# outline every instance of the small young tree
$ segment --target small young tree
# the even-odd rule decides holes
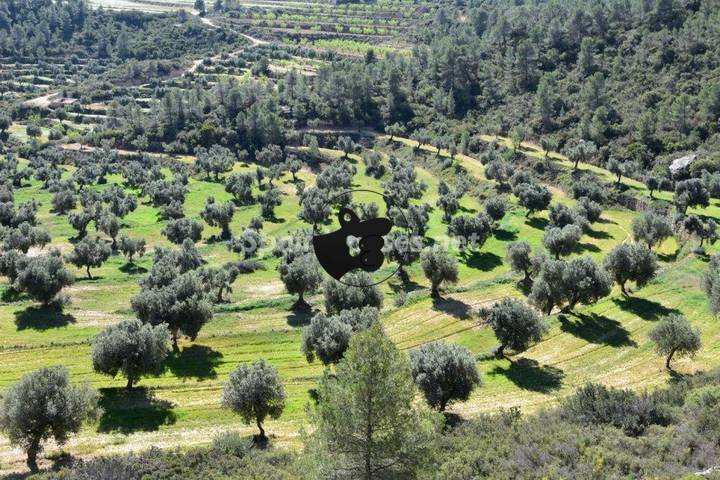
[[[450,223],[454,214],[457,212],[460,206],[459,201],[459,196],[457,192],[452,192],[448,191],[447,193],[441,195],[435,204],[443,210],[443,215],[442,220],[446,223]]]
[[[170,338],[170,334],[165,323],[155,326],[144,324],[139,320],[133,319],[109,326],[92,339],[92,357],[93,369],[97,372],[114,377],[119,373],[127,379],[126,390],[131,390],[135,382],[144,376],[162,373],[163,362],[167,355],[167,345]]]
[[[659,177],[652,174],[645,176],[644,181],[649,191],[650,198],[654,198],[654,192],[660,188],[662,184],[662,179]]]
[[[319,477],[324,478],[394,479],[413,478],[429,455],[431,447],[430,438],[436,434],[441,419],[425,414],[414,407],[415,392],[408,360],[384,334],[377,324],[353,336],[343,359],[336,365],[336,375],[326,374],[319,382],[317,407],[312,413],[312,420],[316,427],[312,436],[321,459]]]
[[[101,410],[98,406],[98,393],[85,385],[74,385],[70,383],[69,375],[66,367],[58,366],[38,370],[25,375],[5,392],[0,409],[0,428],[8,436],[10,443],[26,451],[28,468],[34,473],[38,472],[37,456],[43,448],[43,443],[52,437],[60,445],[64,444],[72,434],[77,433],[85,421],[98,419]]]
[[[577,225],[571,224],[560,228],[554,227],[550,227],[546,229],[543,241],[544,246],[550,253],[554,255],[556,260],[563,256],[569,255],[577,246],[582,236],[582,230]]]
[[[42,256],[29,257],[25,263],[24,267],[18,274],[13,287],[18,291],[25,292],[31,297],[40,301],[44,306],[48,306],[56,297],[64,287],[74,284],[74,278],[71,272],[66,269],[63,262],[61,253],[56,250],[51,250],[48,255]]]
[[[464,401],[468,399],[474,388],[481,384],[480,376],[472,354],[465,348],[458,345],[441,342],[431,342],[411,351],[410,356],[412,377],[430,406],[443,412],[450,401],[457,400]]]
[[[381,310],[383,303],[383,294],[372,278],[367,272],[361,271],[355,271],[344,275],[342,283],[331,278],[327,278],[323,285],[323,289],[325,308],[328,314],[338,313],[345,310],[370,306]]]
[[[685,316],[677,314],[670,314],[662,320],[650,333],[650,339],[655,343],[658,354],[666,356],[666,368],[671,371],[671,360],[675,354],[693,356],[701,347],[701,339],[699,330],[692,326]]]
[[[240,415],[244,422],[248,424],[254,420],[260,432],[259,439],[264,442],[267,438],[262,424],[268,416],[273,419],[279,418],[285,407],[285,390],[277,370],[261,359],[251,365],[247,364],[242,364],[231,373],[223,391],[222,402],[223,407],[227,408]]]
[[[146,251],[146,243],[145,239],[141,239],[131,238],[123,234],[119,241],[119,251],[128,258],[128,263],[132,265],[134,262],[134,256],[143,257]]]
[[[192,242],[196,242],[200,240],[202,236],[203,226],[199,222],[185,218],[179,218],[181,219],[169,220],[162,232],[162,234],[166,236],[171,243],[178,244],[182,244],[186,239],[190,239]]]
[[[673,235],[673,231],[672,226],[665,216],[652,212],[646,212],[633,220],[632,227],[633,238],[637,242],[645,243],[649,249],[651,249]]]
[[[495,353],[498,358],[504,358],[505,349],[510,348],[518,352],[526,350],[531,343],[540,341],[548,329],[546,322],[529,306],[520,300],[512,298],[505,298],[488,309],[482,309],[479,314],[489,323],[501,345],[496,349]]]
[[[604,267],[612,276],[614,281],[620,286],[623,294],[627,295],[626,286],[627,281],[635,281],[638,287],[643,287],[654,278],[658,268],[656,255],[650,250],[638,244],[622,243],[613,249],[606,257],[604,261]]]
[[[457,283],[458,279],[458,263],[456,258],[448,254],[448,253],[437,245],[425,248],[420,255],[421,265],[426,278],[431,282],[431,296],[436,299],[440,297],[439,289],[442,283]]]
[[[201,216],[209,226],[221,228],[221,239],[226,240],[231,237],[230,226],[235,210],[232,202],[227,202],[220,204],[216,203],[213,196],[208,197],[203,211],[201,212]]]
[[[334,315],[327,316],[320,312],[312,318],[310,325],[303,329],[302,349],[309,363],[317,357],[325,365],[336,363],[341,360],[349,345],[350,340],[354,332],[367,328],[378,321],[379,315],[378,309],[373,307],[363,307],[344,310]]]
[[[228,263],[220,267],[203,268],[199,272],[208,290],[217,292],[215,298],[215,303],[222,303],[224,300],[224,292],[232,293],[232,285],[240,274],[240,270],[235,263]]]
[[[98,268],[108,259],[111,254],[111,248],[103,241],[96,237],[92,239],[86,237],[82,240],[74,245],[73,251],[67,255],[67,261],[79,268],[85,267],[88,279],[92,279],[90,267]]]
[[[304,293],[316,291],[322,281],[322,276],[315,256],[311,254],[307,254],[295,258],[288,262],[285,258],[281,263],[279,269],[281,279],[289,293],[294,294],[298,294],[298,300],[293,304],[292,309],[308,310],[309,306],[304,298]]]

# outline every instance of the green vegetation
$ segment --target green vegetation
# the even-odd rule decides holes
[[[368,3],[125,0],[95,11],[82,1],[17,0],[0,5],[0,383],[10,413],[2,412],[3,473],[43,467],[69,453],[72,473],[129,472],[121,475],[283,478],[348,477],[451,478],[495,474],[500,478],[678,477],[717,466],[716,373],[702,374],[719,366],[720,257],[716,243],[720,209],[720,167],[718,163],[717,7],[709,2],[579,1],[572,5],[504,0],[474,4],[384,0]],[[384,240],[384,263],[377,272],[352,272],[340,284],[322,271],[314,258],[311,234],[337,230],[341,208],[351,208],[359,219],[391,218],[396,226]],[[31,436],[20,434],[20,393],[47,373],[69,398],[79,382],[88,408]],[[141,451],[154,444],[180,449],[77,462],[77,457]],[[42,443],[53,436],[59,444],[37,458]],[[691,164],[671,172],[670,163],[684,155]],[[349,251],[361,251],[359,239],[349,238]],[[378,436],[361,429],[369,422],[378,426]],[[367,409],[368,395],[385,409]],[[665,457],[649,450],[664,444]],[[131,12],[133,6],[157,13]]]

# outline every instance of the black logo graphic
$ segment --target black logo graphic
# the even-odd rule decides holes
[[[394,224],[388,218],[378,218],[362,221],[358,217],[354,211],[348,208],[341,208],[338,217],[341,227],[338,231],[323,235],[317,235],[313,237],[314,251],[319,262],[326,272],[338,281],[347,273],[357,268],[370,272],[376,271],[382,266],[384,259],[382,248],[384,244],[383,236],[389,233]],[[348,239],[350,236],[359,238],[359,245],[360,253],[356,256],[351,255]]]

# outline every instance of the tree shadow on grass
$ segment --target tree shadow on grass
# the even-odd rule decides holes
[[[587,251],[591,252],[596,253],[600,252],[601,250],[598,246],[590,243],[578,243],[575,249],[574,248],[574,252],[579,254],[584,252]]]
[[[450,315],[462,320],[468,320],[471,316],[471,307],[466,303],[456,299],[448,298],[442,298],[433,300],[433,309]]]
[[[539,230],[543,230],[544,231],[547,226],[549,222],[547,219],[539,217],[534,217],[527,220],[526,219],[526,224],[531,227]]]
[[[156,399],[153,394],[144,387],[140,387],[128,392],[126,389],[112,388],[100,389],[100,396],[99,405],[104,410],[99,422],[97,431],[103,433],[117,432],[124,434],[128,434],[139,431],[156,431],[161,426],[174,424],[177,419],[176,414],[172,411],[173,405],[170,401]]]
[[[578,313],[574,313],[575,320],[564,314],[559,316],[560,327],[563,332],[569,333],[590,343],[607,345],[613,347],[637,346],[636,342],[630,338],[630,333],[617,321],[606,316],[593,313],[589,315]]]
[[[147,273],[147,268],[138,265],[133,263],[127,263],[118,268],[120,271],[127,274],[140,274]]]
[[[463,260],[468,267],[485,271],[490,271],[502,265],[503,261],[501,257],[491,252],[478,252],[476,251],[471,253],[465,252],[462,255]]]
[[[678,256],[679,250],[678,248],[676,251],[671,254],[658,253],[657,255],[659,260],[660,260],[667,263],[671,263],[676,261]]]
[[[591,238],[600,240],[601,239],[609,239],[613,237],[610,234],[606,232],[601,230],[596,230],[590,229],[585,233]]]
[[[165,362],[165,366],[172,374],[181,379],[195,378],[199,380],[212,379],[217,378],[216,368],[222,363],[223,354],[218,352],[207,346],[201,345],[193,345],[189,347],[183,347],[182,351],[171,353],[167,358]]]
[[[294,327],[300,327],[305,326],[309,324],[312,318],[317,312],[317,311],[302,309],[296,309],[291,312],[287,317],[287,322],[289,326]]]
[[[653,321],[674,313],[680,313],[677,309],[666,307],[659,303],[648,299],[633,297],[625,297],[623,298],[614,298],[613,301],[620,309],[634,314],[645,320],[649,320]]]
[[[510,241],[515,241],[517,238],[517,232],[505,230],[506,229],[498,229],[494,231],[494,236],[497,240],[509,242]]]
[[[563,379],[565,375],[562,369],[546,365],[541,365],[535,360],[527,358],[522,358],[515,361],[511,361],[509,366],[505,368],[497,365],[488,375],[503,375],[521,389],[526,390],[543,393],[547,393],[561,388]]]
[[[17,330],[23,330],[27,329],[42,330],[63,327],[76,322],[75,317],[69,314],[63,313],[62,308],[58,306],[53,305],[49,306],[33,306],[29,307],[24,310],[14,312],[15,318],[15,322]]]

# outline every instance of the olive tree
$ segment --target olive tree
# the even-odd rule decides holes
[[[627,281],[635,281],[638,287],[642,287],[655,277],[658,268],[657,257],[654,252],[636,243],[622,243],[613,249],[606,257],[604,261],[604,267],[611,274],[613,279],[620,287],[623,294],[627,296],[626,285]]]
[[[237,159],[233,153],[228,149],[219,145],[213,145],[209,150],[199,146],[196,151],[196,156],[195,165],[198,170],[206,173],[208,177],[212,174],[215,180],[219,180],[219,175],[231,170]]]
[[[493,227],[493,221],[487,214],[483,213],[474,216],[466,215],[460,215],[452,219],[448,228],[449,232],[459,240],[459,247],[462,251],[466,248],[473,249],[480,249],[491,235]]]
[[[308,326],[303,329],[302,342],[302,350],[309,363],[317,357],[322,363],[326,365],[340,361],[348,347],[352,334],[368,327],[378,321],[379,313],[377,308],[366,306],[366,307],[343,310],[336,314],[327,316],[321,312],[315,315]]]
[[[285,390],[277,370],[262,359],[252,364],[241,364],[231,373],[223,391],[222,402],[223,407],[227,408],[240,415],[244,422],[248,424],[254,420],[260,432],[259,439],[263,441],[267,438],[262,424],[268,417],[276,419],[280,417],[285,407]]]
[[[338,313],[343,310],[371,306],[380,309],[383,304],[383,294],[372,278],[367,272],[361,271],[354,271],[345,275],[342,282],[335,280],[331,278],[327,278],[323,285],[323,289],[325,308],[328,314]]]
[[[74,278],[71,272],[66,269],[60,252],[56,250],[51,250],[48,255],[41,256],[29,257],[14,282],[14,288],[18,291],[25,292],[31,297],[40,301],[44,306],[48,306],[57,296],[61,292],[63,288],[74,283]]]
[[[221,239],[226,240],[231,237],[230,226],[235,210],[232,202],[227,202],[220,204],[215,202],[215,198],[211,196],[207,198],[204,209],[200,214],[203,219],[209,226],[221,228]]]
[[[692,326],[685,316],[677,314],[670,314],[658,323],[658,324],[649,334],[651,340],[655,343],[658,354],[666,356],[666,368],[671,371],[671,360],[675,354],[693,356],[701,347],[701,339],[699,330]]]
[[[697,178],[690,179],[677,182],[675,190],[674,199],[676,207],[680,213],[685,214],[689,207],[706,207],[709,205],[710,197],[708,190],[702,180]]]
[[[286,288],[289,293],[298,295],[298,299],[293,305],[293,309],[307,310],[309,306],[304,298],[304,293],[316,291],[322,281],[322,274],[314,254],[306,254],[288,261],[284,257],[279,267],[280,277]]]
[[[225,191],[231,194],[238,205],[251,205],[254,203],[253,190],[254,179],[252,175],[247,173],[236,173],[231,175],[226,179]]]
[[[180,333],[184,334],[192,340],[196,338],[203,325],[212,318],[213,312],[206,288],[200,275],[194,269],[177,276],[178,270],[169,269],[163,274],[155,274],[163,279],[154,284],[145,283],[143,288],[136,296],[131,299],[131,305],[138,318],[144,322],[156,325],[164,323],[168,325],[171,335],[174,350],[178,351],[177,341]],[[151,277],[156,273],[151,270]]]
[[[146,243],[145,239],[132,238],[124,235],[119,238],[119,251],[128,258],[128,263],[132,265],[136,256],[143,257],[146,251]]]
[[[673,231],[672,226],[666,216],[650,211],[642,214],[634,219],[632,225],[632,230],[634,241],[645,243],[649,249],[651,249],[673,235]]]
[[[489,308],[481,309],[479,313],[492,328],[501,345],[494,351],[498,358],[504,358],[505,349],[509,348],[518,351],[525,351],[531,343],[541,340],[548,329],[547,323],[539,316],[537,312],[524,302],[513,298],[506,298]]]
[[[79,268],[85,267],[88,279],[93,279],[90,271],[91,267],[98,268],[111,256],[111,248],[103,241],[96,237],[92,239],[86,237],[74,245],[73,251],[67,255],[67,261]]]
[[[554,255],[556,260],[563,256],[569,255],[577,246],[582,236],[582,232],[581,228],[573,224],[569,224],[561,228],[555,227],[550,227],[545,230],[545,234],[543,238],[543,243],[545,247],[550,253]]]
[[[85,421],[92,421],[99,417],[101,410],[98,406],[98,392],[83,384],[71,384],[67,368],[60,366],[41,369],[27,374],[4,393],[0,407],[0,428],[7,436],[12,444],[24,450],[27,456],[27,465],[33,473],[38,472],[37,455],[42,451],[43,443],[52,438],[60,445],[64,444],[72,434],[77,433]]]
[[[431,296],[434,298],[440,298],[439,289],[442,283],[457,283],[458,279],[458,263],[457,259],[444,250],[438,245],[434,245],[436,246],[424,248],[420,255],[421,265],[426,278],[431,282]]]
[[[461,346],[444,342],[432,342],[410,351],[411,372],[413,379],[430,406],[443,412],[450,401],[457,400],[464,401],[468,399],[473,390],[481,383],[480,375],[476,366],[474,357],[467,349]]]
[[[526,217],[528,217],[535,212],[545,210],[551,202],[552,196],[551,192],[543,185],[536,183],[523,183],[514,188],[513,193],[518,197],[518,201],[520,205],[527,209]]]
[[[485,201],[484,206],[485,211],[489,217],[494,221],[492,222],[498,222],[503,219],[506,213],[507,207],[507,203],[505,199],[499,196],[494,196],[496,197],[491,197]]]
[[[523,281],[526,285],[532,283],[532,277],[538,274],[547,257],[541,252],[533,254],[529,243],[525,241],[518,241],[508,245],[506,257],[512,271],[516,273],[522,273],[524,277]]]
[[[178,244],[182,244],[186,239],[190,239],[192,242],[196,242],[200,240],[202,236],[203,226],[199,222],[185,218],[169,220],[162,232],[162,234],[166,236],[171,243]]]
[[[710,301],[710,311],[716,316],[720,310],[720,254],[715,254],[710,260],[708,267],[703,276],[703,288]]]
[[[163,367],[163,362],[167,355],[167,344],[171,337],[166,324],[154,325],[144,324],[138,319],[124,321],[118,324],[110,325],[92,339],[92,357],[93,369],[97,372],[114,377],[119,373],[127,379],[126,389],[131,390],[134,383],[143,376],[162,373]]]

